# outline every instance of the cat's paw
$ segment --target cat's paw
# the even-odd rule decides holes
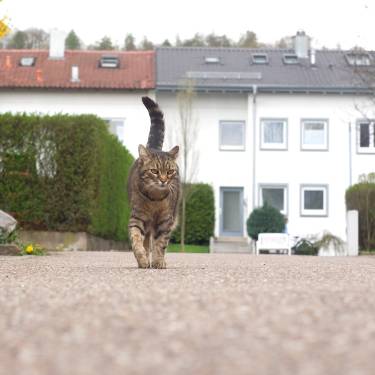
[[[138,268],[147,269],[145,268],[150,268],[150,264],[149,260],[145,257],[144,257],[137,259],[138,264]]]
[[[151,264],[151,268],[160,269],[165,269],[166,267],[166,263],[164,259],[160,259],[158,260],[153,260]]]

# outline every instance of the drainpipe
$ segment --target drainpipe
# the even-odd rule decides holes
[[[253,103],[252,107],[253,137],[253,142],[252,146],[253,150],[253,162],[252,169],[253,173],[252,186],[252,209],[253,211],[256,206],[255,200],[256,196],[256,129],[257,107],[257,89],[258,89],[256,84],[254,84],[252,88]]]
[[[353,185],[352,184],[352,126],[350,121],[349,123],[349,186]]]

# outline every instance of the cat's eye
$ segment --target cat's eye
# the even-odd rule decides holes
[[[156,174],[158,174],[158,170],[156,169],[151,169],[151,171],[150,169],[151,173]]]
[[[174,174],[174,170],[170,170],[167,172],[168,176],[170,176]]]

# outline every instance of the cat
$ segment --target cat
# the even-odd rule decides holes
[[[142,97],[142,101],[149,113],[151,124],[148,139],[147,146],[139,145],[138,149],[139,157],[134,163],[129,173],[128,184],[128,193],[131,209],[131,214],[128,227],[131,244],[139,268],[166,268],[165,255],[171,232],[175,228],[180,194],[180,184],[179,169],[176,161],[180,146],[176,146],[167,152],[162,151],[165,128],[163,112],[159,108],[158,104],[148,97]],[[149,261],[152,252],[152,262]]]

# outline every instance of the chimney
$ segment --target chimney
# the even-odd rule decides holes
[[[294,42],[294,46],[295,52],[299,59],[300,58],[308,58],[309,56],[310,42],[310,37],[307,36],[304,31],[298,31],[296,35],[293,38]]]
[[[79,67],[75,65],[74,64],[71,68],[71,82],[77,82],[81,81],[79,79]]]
[[[311,66],[315,66],[316,64],[316,53],[315,49],[311,48],[310,51],[310,62]]]
[[[66,33],[63,31],[57,29],[53,29],[50,31],[49,52],[49,59],[64,59]]]

